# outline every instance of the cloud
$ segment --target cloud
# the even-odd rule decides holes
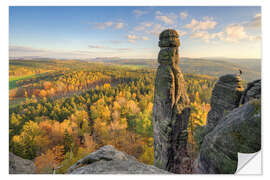
[[[229,25],[222,31],[214,33],[210,33],[206,31],[197,31],[193,32],[190,36],[190,38],[195,39],[201,39],[205,42],[209,43],[212,40],[220,40],[222,41],[236,43],[244,40],[251,41],[256,41],[261,39],[261,36],[259,35],[253,36],[255,35],[249,35],[246,31],[244,26],[239,24],[233,24]]]
[[[21,46],[11,45],[9,48],[9,52],[13,52],[12,53],[16,52],[19,53],[17,52],[22,53],[30,53],[28,52],[33,53],[42,53],[47,52],[46,50],[42,49],[34,48],[25,46]]]
[[[117,44],[121,44],[125,42],[121,40],[120,40],[109,40],[110,43]]]
[[[161,11],[156,11],[155,14],[158,15],[162,15]]]
[[[88,45],[88,48],[93,49],[98,49],[109,50],[113,50],[126,51],[131,49],[128,48],[117,48],[105,46],[95,45]]]
[[[123,28],[125,24],[122,22],[118,22],[106,21],[108,22],[96,23],[95,23],[94,27],[98,29],[102,29],[102,30],[107,28],[112,27],[115,29],[121,29]]]
[[[146,30],[146,29],[151,27],[153,24],[154,23],[148,22],[144,22],[140,23],[137,27],[136,25],[133,30],[136,31],[141,31]]]
[[[211,40],[215,39],[219,38],[217,39],[222,39],[224,35],[224,32],[213,33],[209,33],[206,31],[196,31],[198,32],[193,32],[190,36],[190,38],[195,39],[202,39],[204,42],[209,43],[210,41]]]
[[[226,36],[227,36],[225,40],[231,42],[238,42],[239,40],[248,39],[249,37],[244,29],[244,27],[238,24],[233,24],[228,26],[227,25],[225,32],[226,32]]]
[[[119,22],[115,24],[115,29],[120,29],[124,27],[124,23],[123,22]]]
[[[133,34],[129,34],[128,36],[127,34],[127,38],[130,43],[135,43],[136,40],[142,40],[146,41],[150,39],[146,36],[140,36],[142,37],[138,36],[137,36]]]
[[[43,49],[35,48],[27,46],[22,46],[10,45],[9,50],[9,56],[12,57],[27,57],[32,56],[30,57],[36,56],[40,57],[53,58],[76,58],[87,57],[91,56],[93,52],[89,51],[71,50],[72,51],[55,50]]]
[[[232,24],[228,26],[227,26],[225,30],[226,35],[227,36],[223,39],[220,40],[224,40],[228,42],[232,42],[236,43],[242,40],[256,41],[261,40],[261,36],[259,35],[250,35],[246,32],[245,27],[239,24]]]
[[[259,14],[256,14],[252,20],[252,21],[249,22],[245,24],[244,23],[245,27],[252,28],[261,28],[261,13],[257,13]]]
[[[155,18],[160,21],[161,21],[166,24],[171,25],[175,24],[176,23],[177,15],[173,13],[165,14],[164,14],[159,11],[156,12],[156,16]]]
[[[178,33],[180,37],[186,35],[188,33],[185,31],[176,30]]]
[[[148,13],[148,11],[145,11],[136,9],[134,10],[133,11],[133,15],[134,13],[136,17],[139,17],[144,15]]]
[[[156,16],[157,19],[165,23],[166,24],[170,24],[170,25],[174,24],[174,20],[166,16]]]
[[[152,29],[147,30],[146,33],[151,34],[156,36],[160,36],[159,35],[163,30],[168,29],[166,27],[159,24],[155,24],[150,28]]]
[[[217,24],[217,22],[212,20],[211,18],[205,17],[204,16],[203,21],[199,21],[195,19],[192,19],[190,23],[184,26],[184,28],[187,28],[192,29],[193,32],[197,31],[202,30],[214,29]]]
[[[105,47],[104,46],[92,45],[88,45],[88,48],[95,49],[104,49]]]
[[[188,13],[186,12],[182,12],[179,14],[181,19],[186,19],[188,17]]]
[[[149,40],[149,38],[145,36],[142,36],[142,40]]]
[[[113,24],[113,22],[109,21],[101,23],[95,23],[95,28],[100,29],[105,29],[112,26]]]
[[[130,34],[131,35],[127,35],[128,40],[130,43],[134,43],[136,39],[137,40],[138,39],[136,35]]]

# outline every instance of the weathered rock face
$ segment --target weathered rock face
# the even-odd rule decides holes
[[[219,120],[221,120],[224,115],[224,113],[227,113],[232,110],[239,106],[239,102],[244,90],[240,76],[232,74],[228,74],[230,75],[225,75],[220,77],[214,88],[212,92],[211,101],[211,109],[208,114],[207,119],[207,125],[208,131],[212,130],[217,124]]]
[[[9,153],[9,174],[33,174],[35,171],[35,166],[33,162],[29,160],[24,159],[17,156],[10,152]]]
[[[243,104],[253,99],[257,99],[261,97],[261,80],[258,80],[254,81],[250,83],[248,83],[246,90],[244,92],[242,98],[241,96],[240,104]]]
[[[226,115],[217,121],[216,125],[212,127],[212,130],[204,137],[203,142],[200,148],[200,154],[195,163],[195,173],[202,173],[225,174],[234,174],[237,168],[238,157],[237,153],[253,153],[259,151],[261,148],[261,88],[260,79],[249,84],[247,88],[241,97],[241,102],[244,102],[244,104],[232,110]],[[238,105],[240,100],[239,98]]]
[[[117,150],[112,146],[108,145],[109,146],[104,146],[95,152],[92,153],[80,160],[75,164],[69,168],[68,173],[73,174],[169,174],[169,172],[163,170],[153,166],[144,164],[139,162],[132,156],[126,154]]]
[[[198,161],[199,169],[198,173],[211,173],[232,174],[236,172],[237,166],[238,157],[237,153],[253,153],[259,151],[261,148],[261,106],[260,99],[258,100],[253,100],[247,103],[240,107],[235,109],[225,116],[222,120],[210,133],[206,135],[200,149],[200,155]]]
[[[174,30],[169,29],[161,32],[159,39],[159,45],[161,49],[158,56],[158,61],[160,64],[157,70],[155,82],[154,104],[153,111],[154,146],[155,166],[176,173],[181,173],[181,164],[186,161],[188,156],[186,151],[187,137],[187,128],[190,111],[189,100],[185,87],[185,82],[178,64],[179,62],[179,53],[178,48],[180,45],[178,33]]]

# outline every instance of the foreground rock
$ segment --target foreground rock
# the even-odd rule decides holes
[[[187,129],[190,112],[190,102],[185,87],[185,81],[178,64],[179,62],[179,51],[178,49],[180,45],[179,36],[175,30],[169,29],[161,32],[159,39],[159,46],[161,49],[158,56],[159,67],[156,74],[153,113],[154,145],[154,163],[156,167],[175,173],[187,173],[182,171],[182,165],[186,164],[189,160],[186,147],[187,143]]]
[[[9,153],[9,174],[33,174],[35,171],[35,166],[33,162],[29,160],[24,159],[17,156],[10,152]]]
[[[238,153],[255,153],[261,149],[261,81],[257,80],[249,84],[247,88],[244,92],[241,98],[236,104],[241,104],[225,114],[222,118],[217,120],[216,125],[212,127],[212,129],[204,138],[202,144],[200,148],[200,153],[199,157],[195,160],[195,173],[202,173],[206,174],[210,173],[217,174],[234,174],[237,168],[238,157]]]
[[[92,153],[80,160],[78,162],[68,169],[68,173],[73,174],[168,174],[169,172],[163,170],[153,166],[144,164],[139,162],[132,156],[126,154],[117,150],[112,146],[108,145],[109,146],[104,146],[95,152]]]

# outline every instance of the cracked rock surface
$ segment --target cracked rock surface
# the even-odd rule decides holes
[[[68,169],[68,173],[73,174],[167,174],[170,172],[165,171],[154,166],[144,164],[137,161],[135,157],[125,154],[127,153],[121,152],[119,151],[112,146],[110,145],[109,145],[101,147],[98,151],[92,153],[80,160]]]
[[[9,152],[9,174],[33,174],[35,171],[35,167],[34,162],[33,162],[30,160],[24,159],[20,157],[13,154],[14,153]]]

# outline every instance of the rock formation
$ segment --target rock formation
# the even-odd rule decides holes
[[[178,64],[179,62],[179,53],[178,49],[180,45],[179,36],[175,30],[169,29],[162,32],[159,37],[159,47],[161,48],[158,57],[159,66],[157,70],[155,82],[154,102],[153,113],[154,145],[154,156],[155,158],[154,163],[157,167],[176,173],[182,173],[181,166],[188,161],[188,157],[186,149],[187,141],[187,128],[190,111],[189,103],[190,103],[185,87],[185,81]]]
[[[238,106],[229,112],[225,114],[226,115],[213,124],[212,129],[204,138],[202,144],[200,148],[200,154],[195,163],[195,167],[196,173],[232,174],[236,172],[237,166],[238,157],[237,153],[253,153],[259,151],[261,148],[261,88],[260,79],[249,84],[247,88],[243,94],[239,99],[237,95],[238,102],[235,100],[235,105],[240,103],[240,98],[242,103],[241,103],[240,107]],[[220,99],[216,99],[217,102]],[[224,86],[225,90],[227,88]],[[222,89],[219,90],[222,92]]]
[[[253,99],[257,99],[260,98],[261,94],[261,80],[257,80],[255,81],[254,81],[250,83],[248,83],[246,90],[244,92],[242,98],[241,96],[240,104],[243,104]]]
[[[217,124],[219,120],[223,117],[225,113],[227,113],[235,108],[239,106],[239,102],[241,97],[244,90],[241,77],[238,75],[231,74],[227,75],[221,76],[215,85],[212,92],[211,101],[211,109],[208,114],[207,119],[207,127],[208,131],[212,130]]]
[[[165,171],[154,166],[144,164],[139,162],[132,156],[126,154],[115,149],[113,146],[107,145],[108,146],[104,146],[95,152],[92,153],[80,160],[75,164],[68,169],[68,173],[73,174],[169,174],[169,172]]]
[[[9,174],[33,174],[35,171],[35,166],[33,162],[31,160],[27,160],[17,156],[10,152],[9,153]]]

